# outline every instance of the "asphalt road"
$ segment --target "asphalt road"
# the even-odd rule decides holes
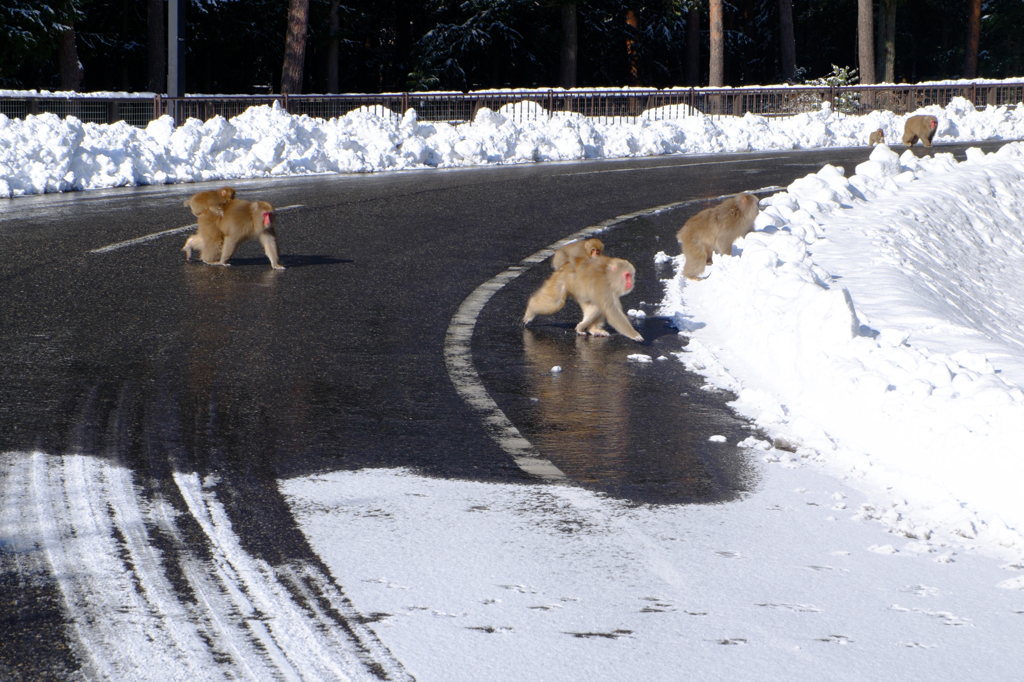
[[[0,361],[0,451],[88,455],[125,466],[145,496],[165,496],[181,511],[188,507],[169,483],[175,471],[210,475],[245,551],[274,565],[297,560],[319,567],[276,487],[276,479],[326,470],[407,466],[429,475],[487,480],[532,481],[495,442],[453,386],[444,358],[446,331],[461,303],[483,283],[558,240],[607,219],[657,206],[786,184],[829,163],[851,170],[870,153],[863,149],[699,156],[235,182],[240,197],[270,201],[279,208],[278,229],[284,272],[273,271],[255,242],[242,246],[228,269],[183,261],[184,232],[124,245],[138,238],[186,226],[193,220],[182,200],[205,186],[166,186],[20,198],[0,203]],[[708,449],[707,436],[720,433],[733,444],[747,428],[724,406],[730,396],[699,390],[703,382],[673,362],[632,364],[624,356],[638,352],[656,357],[680,349],[686,341],[651,312],[662,295],[654,253],[679,253],[674,234],[687,217],[706,205],[698,202],[678,210],[629,220],[602,234],[608,252],[636,264],[638,287],[623,303],[647,311],[642,345],[623,338],[577,339],[571,330],[578,312],[571,306],[525,331],[519,322],[527,296],[550,272],[547,262],[534,266],[496,293],[481,312],[472,341],[472,359],[490,396],[535,448],[576,483],[640,502],[696,502],[725,500],[754,485],[734,448]],[[30,576],[0,539],[0,671],[13,679],[60,678],[78,670],[57,589],[51,581]],[[183,538],[157,546],[166,556],[203,551],[201,533],[185,525]],[[554,364],[575,369],[556,378],[549,371]],[[935,148],[962,156],[966,144]]]

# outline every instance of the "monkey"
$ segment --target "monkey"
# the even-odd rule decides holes
[[[185,253],[186,261],[189,261],[191,257],[193,249],[201,251],[203,247],[203,242],[198,233],[198,232],[189,236],[182,249]]]
[[[754,222],[758,214],[758,199],[752,194],[744,192],[729,198],[718,205],[702,210],[687,221],[677,234],[685,260],[683,273],[687,278],[695,280],[704,272],[706,265],[712,264],[712,252],[729,255],[734,241],[752,231]]]
[[[538,315],[551,315],[564,307],[567,297],[575,299],[582,309],[583,317],[574,330],[580,335],[609,336],[603,325],[606,321],[618,332],[637,342],[643,342],[643,337],[633,327],[624,312],[619,298],[632,290],[635,282],[635,267],[626,260],[602,256],[590,258],[579,258],[575,262],[562,264],[529,299],[523,321],[524,325],[528,324]]]
[[[925,147],[932,147],[932,140],[936,132],[938,120],[935,116],[927,115],[915,115],[907,119],[904,128],[904,133],[902,139],[903,144],[907,146],[914,146],[919,138]]]
[[[229,266],[228,262],[238,245],[250,239],[258,239],[262,245],[272,267],[277,270],[285,269],[279,262],[275,230],[273,225],[274,217],[274,207],[266,201],[251,202],[234,198],[225,205],[222,218],[213,215],[208,211],[198,216],[198,232],[186,241],[185,250],[195,248],[200,250],[201,258],[205,263]],[[219,261],[215,259],[219,251]]]
[[[589,258],[603,255],[604,250],[604,246],[602,241],[596,238],[591,238],[584,241],[575,241],[565,245],[556,251],[552,260],[552,269],[556,270],[562,265],[566,263],[573,263],[580,258]]]
[[[233,188],[226,186],[216,190],[210,190],[199,192],[183,202],[184,206],[189,207],[194,215],[198,217],[206,213],[218,217],[224,216],[224,206],[235,197],[236,192]],[[186,261],[190,260],[193,249],[202,251],[203,241],[198,232],[189,237],[182,249],[186,256]]]
[[[872,147],[878,144],[885,144],[884,133],[880,127],[879,129],[871,133],[869,137],[869,146]]]
[[[184,206],[189,207],[195,216],[200,216],[203,212],[208,211],[219,217],[224,215],[223,208],[229,201],[235,198],[236,191],[230,187],[226,186],[216,190],[211,190],[199,192],[183,202]]]

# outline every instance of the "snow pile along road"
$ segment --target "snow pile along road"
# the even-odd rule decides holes
[[[494,111],[481,108],[473,121],[460,124],[420,122],[413,108],[401,116],[381,107],[363,107],[344,116],[328,120],[288,114],[276,105],[254,107],[229,120],[218,116],[204,123],[194,118],[177,127],[167,115],[140,129],[121,122],[111,125],[87,123],[50,114],[11,119],[0,113],[0,196],[11,197],[28,194],[128,186],[324,173],[340,173],[694,153],[805,149],[866,145],[869,133],[881,127],[890,143],[899,140],[906,117],[879,111],[861,117],[834,112],[826,103],[820,111],[788,117],[708,117],[683,106],[649,110],[637,119],[591,118],[561,111],[550,115],[535,102],[523,102]],[[934,114],[939,120],[937,139],[945,142],[1024,138],[1024,106],[976,108],[965,99],[957,98],[946,107],[930,106],[913,113]]]
[[[754,231],[735,244],[742,257],[717,256],[705,281],[689,281],[681,276],[683,257],[675,256],[676,279],[669,281],[662,308],[692,340],[680,359],[715,384],[737,392],[736,407],[793,454],[782,457],[766,442],[751,438],[747,444],[764,449],[766,459],[791,466],[816,462],[880,500],[863,506],[859,514],[879,519],[911,540],[914,551],[937,552],[936,539],[1020,554],[1024,549],[1024,391],[1024,324],[1024,145],[1010,144],[989,156],[974,148],[960,165],[948,153],[917,159],[909,150],[901,157],[882,145],[849,178],[830,165],[764,200]]]

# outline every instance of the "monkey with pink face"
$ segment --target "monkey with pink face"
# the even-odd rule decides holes
[[[913,146],[919,139],[925,147],[931,147],[937,128],[937,117],[929,115],[915,115],[907,119],[904,128],[904,133],[902,139],[903,144],[907,146]]]
[[[571,242],[562,247],[555,252],[552,261],[552,269],[556,270],[562,265],[566,263],[575,263],[578,258],[589,258],[603,255],[604,247],[603,243],[600,239],[594,238],[584,240]]]
[[[619,298],[632,290],[635,282],[635,267],[626,260],[602,256],[576,258],[574,262],[563,263],[529,299],[523,322],[528,325],[537,315],[550,315],[562,309],[570,296],[581,306],[583,317],[574,330],[581,335],[610,336],[603,326],[607,321],[616,331],[639,343],[644,339],[632,326],[623,310]]]

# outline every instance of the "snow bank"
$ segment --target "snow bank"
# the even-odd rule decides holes
[[[780,119],[751,115],[713,118],[680,106],[651,110],[636,119],[596,118],[562,112],[549,115],[535,102],[519,102],[495,111],[482,108],[471,122],[457,124],[420,122],[412,108],[401,117],[382,107],[363,107],[342,117],[327,120],[285,113],[278,105],[253,107],[233,119],[189,120],[177,128],[166,115],[140,130],[122,122],[110,125],[87,123],[46,113],[15,120],[0,114],[0,196],[9,197],[40,193],[142,185],[325,173],[341,173],[675,154],[803,149],[865,145],[870,132],[882,128],[889,142],[899,139],[905,117],[882,111],[856,117],[834,112],[826,103],[820,111]],[[932,106],[916,111],[939,117],[938,140],[945,142],[1024,138],[1024,106],[977,109],[960,97],[944,108]]]
[[[815,461],[885,500],[865,505],[857,514],[887,522],[892,530],[927,546],[934,533],[984,547],[1024,551],[1024,397],[1020,350],[1024,342],[1024,295],[1019,286],[1024,270],[1024,145],[1014,143],[988,155],[974,148],[960,165],[947,153],[919,159],[907,150],[901,158],[883,144],[848,179],[841,168],[828,166],[764,200],[753,233],[735,243],[740,256],[718,257],[705,281],[688,281],[680,274],[684,258],[675,256],[676,272],[661,307],[692,340],[679,359],[714,383],[737,392],[736,410],[753,419],[779,445],[751,438],[747,444],[764,450],[766,459],[791,466]]]

